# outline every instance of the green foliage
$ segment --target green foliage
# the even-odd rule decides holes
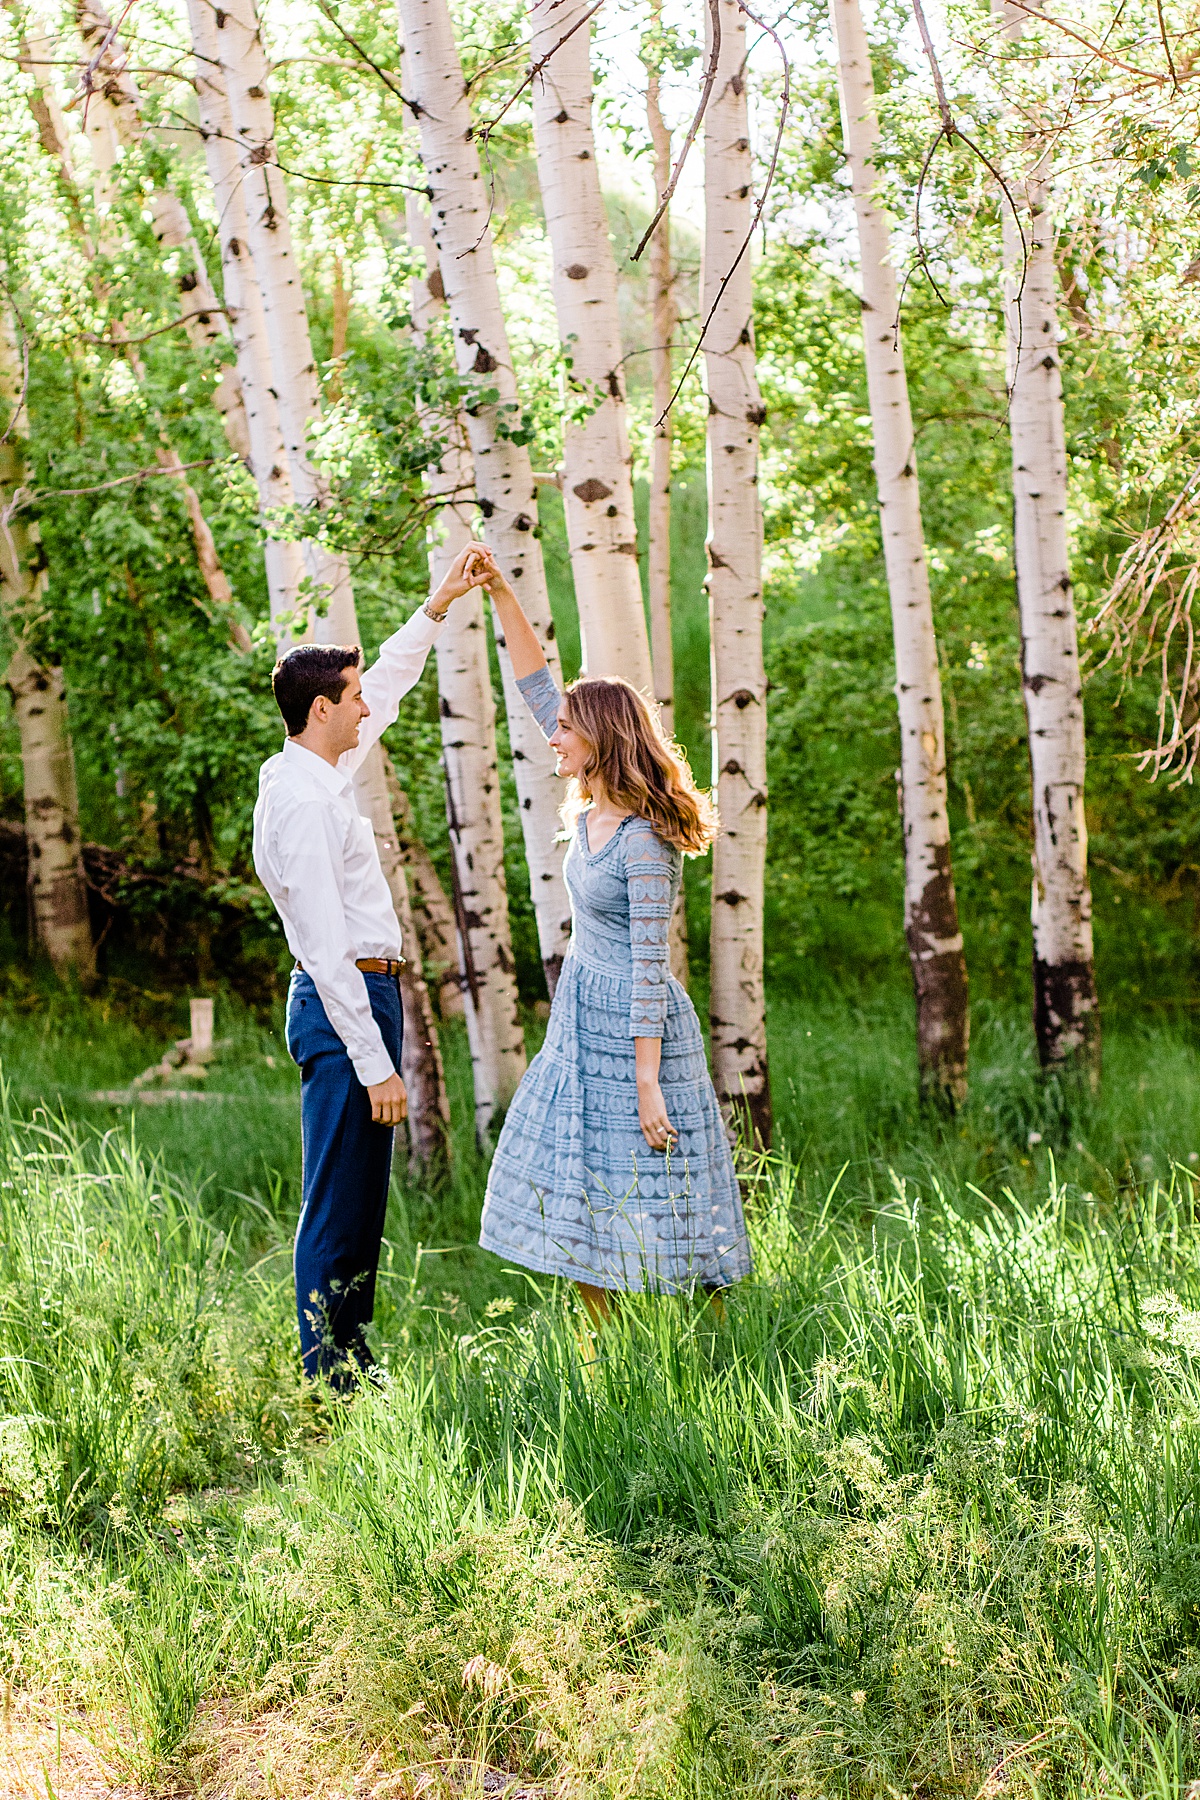
[[[774,1051],[791,1044],[809,1149],[750,1178],[756,1270],[716,1318],[703,1300],[633,1297],[597,1341],[561,1294],[454,1257],[478,1215],[478,1187],[436,1221],[416,1195],[397,1192],[378,1328],[388,1374],[346,1406],[302,1390],[295,1368],[289,1265],[270,1212],[195,1186],[134,1152],[128,1137],[5,1118],[0,1255],[0,1649],[29,1708],[49,1693],[103,1731],[108,1754],[155,1790],[187,1779],[204,1795],[249,1779],[265,1731],[279,1791],[335,1790],[368,1764],[388,1781],[425,1771],[446,1793],[490,1769],[598,1795],[845,1794],[932,1789],[971,1800],[996,1769],[1018,1796],[1092,1791],[1168,1797],[1197,1772],[1196,1393],[1200,1280],[1189,1146],[1200,1137],[1196,1054],[1169,1037],[1118,1043],[1099,1103],[1074,1115],[1093,1162],[1066,1148],[1067,1177],[1024,1137],[1036,1085],[1004,1020],[983,1021],[990,1098],[951,1135],[916,1146],[917,1114],[895,1096],[907,1020],[897,1007],[858,1019],[819,1007],[777,1019]],[[65,1015],[48,1035],[33,1017],[6,1041],[10,1059],[67,1039]],[[251,1063],[235,1061],[224,1081],[249,1092]],[[1145,1067],[1161,1072],[1162,1092],[1138,1093]],[[182,1118],[170,1155],[189,1157]],[[1140,1166],[1147,1142],[1162,1179]]]

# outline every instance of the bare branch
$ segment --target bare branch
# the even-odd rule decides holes
[[[1032,18],[1053,26],[1067,36],[1078,42],[1094,56],[1139,77],[1161,84],[1163,77],[1159,72],[1145,70],[1124,61],[1101,48],[1060,20],[1046,13],[1038,5],[1026,4],[1026,0],[1006,0],[1008,4]]]
[[[604,0],[596,0],[587,12],[571,26],[546,54],[531,65],[520,85],[512,92],[500,110],[493,118],[480,128],[476,135],[485,142],[508,111],[524,91],[528,88],[557,52],[574,34],[590,22],[604,4]]]
[[[39,501],[44,499],[87,495],[109,490],[130,483],[139,482],[154,477],[176,478],[183,473],[198,468],[213,466],[220,459],[206,458],[184,464],[173,465],[169,467],[150,467],[97,485],[75,488],[53,488],[27,492],[27,501]]]
[[[404,104],[411,104],[406,102],[399,85],[392,78],[369,54],[345,28],[340,22],[329,0],[317,0],[317,4],[321,12],[362,60],[372,69],[389,92]]]
[[[178,328],[193,318],[209,318],[214,311],[229,316],[228,308],[221,306],[188,312],[168,324],[161,326],[138,337],[106,338],[86,331],[80,334],[84,340],[100,347],[123,349],[141,344]]]
[[[706,334],[734,274],[747,252],[760,223],[776,171],[785,127],[790,110],[791,82],[790,64],[783,44],[776,29],[759,18],[743,0],[738,0],[739,9],[773,40],[780,54],[783,68],[783,87],[778,125],[766,176],[756,204],[749,229],[734,259],[722,279],[708,314],[669,401],[656,423],[661,425],[681,391],[703,345]],[[710,0],[715,16],[718,0]]]
[[[680,152],[654,215],[631,257],[631,261],[638,261],[660,221],[668,209],[688,154],[697,135],[710,99],[716,76],[721,45],[721,32],[719,0],[709,0],[711,28],[711,52],[697,109],[683,141]]]

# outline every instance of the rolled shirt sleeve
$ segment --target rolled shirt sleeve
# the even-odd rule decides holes
[[[371,1009],[367,988],[346,923],[344,897],[344,850],[338,816],[317,801],[300,802],[279,825],[273,858],[297,958],[314,982],[330,1023],[344,1043],[358,1079],[365,1086],[379,1084],[396,1072]]]

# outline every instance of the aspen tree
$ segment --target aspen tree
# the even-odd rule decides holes
[[[708,406],[709,575],[714,779],[722,826],[713,851],[711,950],[711,1043],[715,1086],[726,1112],[741,1118],[751,1136],[768,1144],[771,1122],[763,984],[763,907],[766,837],[766,686],[762,639],[762,522],[758,483],[758,442],[764,411],[756,379],[751,268],[746,242],[752,219],[752,173],[746,88],[746,20],[737,0],[719,0],[721,37],[715,82],[705,117],[704,154],[705,219],[701,305]],[[706,12],[709,55],[713,23]]]
[[[648,533],[648,585],[654,692],[666,732],[674,732],[674,674],[671,623],[671,508],[673,427],[670,406],[673,390],[673,351],[679,322],[670,239],[670,209],[665,210],[649,244],[653,327],[651,351],[653,425],[652,430]],[[652,41],[647,58],[647,123],[653,151],[655,210],[662,208],[671,170],[671,139],[660,106],[660,69]],[[654,27],[661,27],[661,0],[653,0],[651,15]]]
[[[552,257],[552,288],[560,340],[568,362],[562,486],[575,595],[579,615],[585,672],[594,675],[621,675],[648,694],[653,685],[639,570],[615,260],[600,183],[593,133],[590,0],[534,0],[530,8],[533,120],[538,175]],[[572,397],[582,403],[582,417],[571,418]]]
[[[405,868],[425,972],[432,993],[436,995],[438,1013],[443,1019],[463,1014],[462,988],[459,974],[458,931],[454,907],[447,894],[427,846],[417,832],[409,798],[402,788],[394,769],[389,764],[388,777],[390,802],[401,856]],[[448,629],[461,600],[446,622]]]
[[[77,0],[77,16],[87,62],[96,61],[82,116],[95,167],[107,177],[116,161],[117,146],[132,150],[142,146],[146,134],[142,96],[128,68],[128,55],[101,0]],[[229,338],[229,327],[182,200],[167,184],[151,182],[147,198],[154,235],[166,251],[180,253],[178,281],[186,333],[196,349],[205,350]],[[220,411],[230,446],[241,459],[249,461],[250,443],[238,369],[227,365],[212,392],[213,405]]]
[[[876,195],[875,153],[879,135],[872,68],[858,0],[832,0],[844,142],[851,173],[860,249],[863,333],[883,544],[891,607],[901,741],[901,786],[905,855],[905,927],[916,997],[919,1075],[923,1095],[956,1106],[966,1095],[969,1025],[967,974],[952,871],[947,798],[943,704],[925,551],[909,394],[897,319],[897,283],[890,257],[890,222]]]
[[[249,466],[254,477],[265,522],[264,557],[272,621],[297,618],[306,571],[300,544],[270,536],[269,514],[293,506],[295,498],[273,379],[262,299],[250,260],[249,229],[232,117],[221,64],[215,12],[210,0],[188,0],[200,128],[215,205],[222,264],[225,305],[234,344],[249,443]]]
[[[246,217],[251,263],[262,304],[274,392],[296,505],[316,510],[328,499],[325,485],[308,454],[308,430],[322,412],[318,371],[312,349],[300,268],[293,248],[286,186],[276,158],[274,112],[269,90],[270,67],[253,0],[236,0],[214,13],[216,49],[224,90],[229,102]],[[357,642],[357,624],[347,555],[310,539],[302,546],[310,580],[322,604],[315,631],[319,642]],[[381,768],[374,775],[385,805]]]
[[[482,177],[465,85],[446,0],[397,0],[406,58],[406,98],[419,128],[422,160],[429,185],[432,223],[460,378],[467,390],[466,408],[475,490],[486,536],[544,647],[555,679],[561,678],[537,525],[536,490],[528,449],[513,438],[520,416],[518,390],[499,295],[490,229],[488,189]],[[497,635],[523,833],[543,965],[552,994],[570,933],[570,911],[561,869],[554,758],[516,689],[507,652]]]
[[[671,616],[671,537],[673,349],[679,322],[670,239],[670,212],[664,201],[671,170],[671,139],[660,106],[660,56],[655,37],[661,30],[662,0],[651,0],[652,35],[643,53],[647,76],[647,123],[653,151],[655,211],[663,213],[650,242],[650,281],[652,301],[652,342],[650,351],[653,411],[648,512],[648,589],[653,688],[665,732],[674,736],[674,667]],[[688,954],[685,892],[682,884],[670,924],[670,955],[672,972],[686,987],[688,980]]]
[[[508,913],[494,704],[482,596],[476,591],[457,602],[436,647],[447,815],[454,869],[460,967],[472,1064],[477,1138],[484,1144],[499,1113],[508,1107],[525,1070],[526,1061]],[[474,495],[470,455],[461,416],[448,424],[428,418],[427,430],[441,429],[445,442],[439,463],[426,474],[429,497],[442,501],[429,535],[430,584],[434,585],[471,535],[463,512]],[[423,343],[444,305],[444,288],[428,215],[411,195],[405,208],[410,242],[425,255],[425,272],[411,282],[414,337]]]
[[[0,527],[0,622],[12,648],[2,679],[9,690],[18,731],[22,765],[30,905],[36,937],[60,976],[73,976],[87,987],[95,981],[96,967],[82,857],[75,765],[61,671],[44,665],[23,644],[23,627],[38,611],[47,576],[37,530],[18,502],[26,481],[26,419],[21,391],[21,374],[6,319],[0,321]]]
[[[1019,213],[1020,227],[1006,198],[1002,210],[1005,270],[1009,419],[1012,446],[1015,570],[1020,621],[1022,690],[1028,729],[1033,821],[1031,906],[1035,1029],[1040,1060],[1045,1068],[1074,1063],[1097,1076],[1102,1038],[1095,977],[1085,801],[1086,745],[1076,622],[1067,543],[1067,471],[1059,337],[1050,143],[1026,125],[1026,172],[1006,185]],[[1004,0],[992,0],[1010,43],[1022,39],[1024,15]]]
[[[307,430],[320,416],[320,389],[310,336],[300,268],[291,237],[287,193],[275,154],[273,108],[269,91],[269,64],[253,0],[235,0],[215,14],[217,63],[231,113],[245,203],[252,275],[261,298],[274,392],[294,496],[299,506],[321,507],[328,495],[308,454]],[[401,984],[405,1008],[404,1081],[412,1081],[408,1122],[415,1154],[424,1158],[449,1152],[449,1109],[431,1000],[420,970],[419,950],[389,796],[386,753],[377,742],[354,777],[359,805],[372,825],[382,867],[402,929],[407,925],[405,972]],[[319,641],[347,644],[360,641],[347,556],[310,542],[306,558],[315,587],[327,598],[327,609],[318,622]]]
[[[425,981],[405,868],[389,808],[386,817],[370,795],[365,796],[356,780],[360,801],[372,822],[381,865],[397,917],[405,956],[399,978],[404,1023],[400,1072],[407,1092],[409,1136],[414,1160],[434,1168],[447,1161],[450,1144],[450,1112],[442,1056],[428,987]],[[376,746],[386,782],[391,763],[380,745]]]

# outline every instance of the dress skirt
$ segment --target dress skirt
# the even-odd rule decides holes
[[[668,975],[659,1079],[669,1119],[680,1135],[670,1153],[649,1149],[638,1122],[634,1040],[630,1034],[633,975],[584,960],[575,944],[564,959],[544,1046],[534,1059],[506,1117],[489,1177],[480,1241],[483,1246],[522,1267],[611,1289],[681,1291],[696,1285],[726,1286],[748,1273],[750,1258],[732,1155],[706,1061],[699,1021],[685,988]]]

